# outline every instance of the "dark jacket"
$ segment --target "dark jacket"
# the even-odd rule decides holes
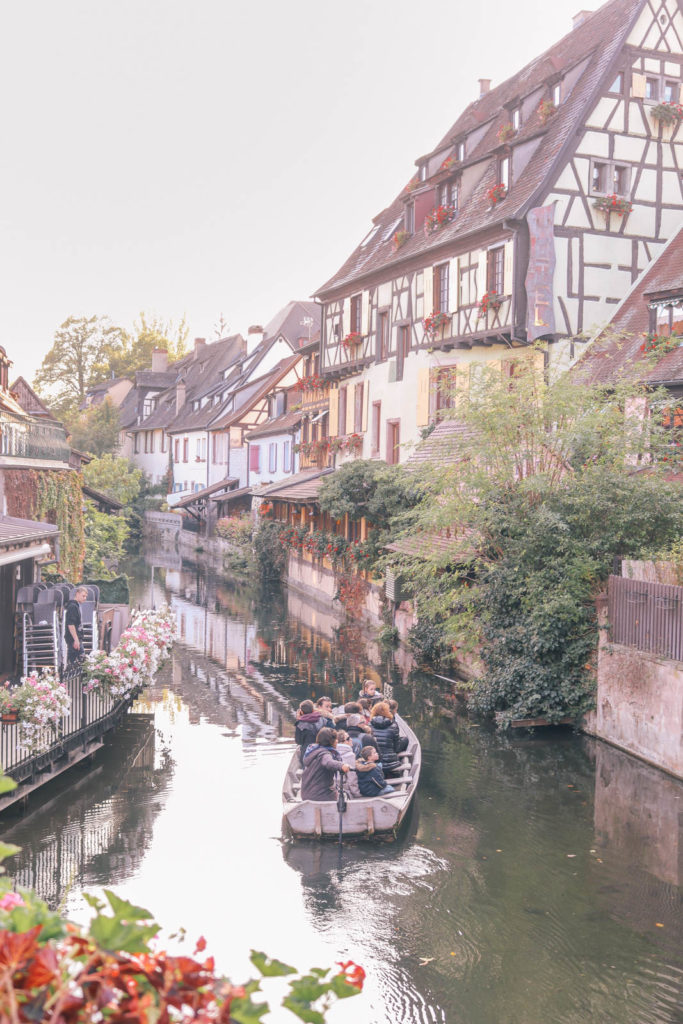
[[[371,797],[376,796],[385,788],[386,784],[381,764],[378,762],[369,762],[362,759],[357,759],[356,764],[357,779],[361,797]]]
[[[297,721],[295,728],[295,741],[300,748],[301,759],[303,764],[303,755],[307,747],[315,743],[318,732],[325,724],[324,718],[318,711],[301,716]]]
[[[403,747],[398,727],[394,720],[381,716],[374,716],[370,722],[372,732],[377,744],[383,768],[385,773],[398,773],[400,769],[400,762],[397,754]]]
[[[371,731],[366,732],[362,725],[364,721],[363,716],[353,714],[348,716],[346,730],[348,733],[355,751],[359,755],[363,746],[372,746],[379,751],[375,738]]]
[[[314,745],[308,749],[304,755],[303,762],[304,768],[302,778],[301,794],[302,800],[330,801],[336,799],[334,788],[335,775],[341,771],[343,762],[340,755],[335,748]]]

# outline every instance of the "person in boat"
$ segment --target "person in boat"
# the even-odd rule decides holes
[[[371,679],[365,679],[363,683],[360,695],[359,695],[361,699],[368,699],[371,701],[371,705],[384,698],[376,682]]]
[[[367,698],[360,698],[358,702],[361,707],[361,712],[368,724],[372,715],[371,711],[372,707],[372,702]]]
[[[352,798],[359,798],[360,794],[355,769],[357,756],[351,743],[349,735],[346,731],[337,728],[337,745],[336,750],[341,756],[343,762],[348,765],[350,770],[346,780],[346,787],[348,795]]]
[[[295,740],[299,748],[300,760],[303,765],[303,756],[308,746],[315,743],[318,732],[326,723],[320,711],[316,710],[311,700],[303,700],[300,705],[296,715]]]
[[[318,699],[315,704],[315,708],[322,717],[321,727],[326,726],[324,727],[334,728],[334,720],[332,710],[332,703],[331,698],[324,696]]]
[[[370,726],[378,748],[385,774],[390,775],[400,774],[401,766],[398,754],[407,747],[408,742],[406,737],[401,737],[393,715],[387,702],[382,702],[374,706]]]
[[[305,751],[303,759],[303,770],[301,788],[301,800],[331,801],[336,799],[335,781],[340,772],[347,776],[350,769],[348,764],[344,763],[340,754],[337,750],[337,732],[333,729],[325,727],[318,732],[315,743]]]
[[[395,792],[394,788],[386,782],[382,765],[376,747],[366,746],[362,748],[360,757],[356,760],[356,774],[359,790],[362,797],[373,797],[386,795]]]
[[[364,717],[360,711],[348,714],[346,720],[346,728],[356,755],[359,756],[361,750],[364,745],[372,745],[378,747],[370,727],[366,722]],[[355,706],[360,708],[360,704]]]

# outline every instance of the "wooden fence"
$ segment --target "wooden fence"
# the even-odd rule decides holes
[[[683,587],[631,579],[611,575],[608,584],[608,614],[611,640],[615,643],[633,647],[670,660],[683,661]]]

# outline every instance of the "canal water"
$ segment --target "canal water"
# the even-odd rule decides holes
[[[361,1024],[585,1024],[672,1024],[683,1021],[683,785],[610,747],[564,730],[504,735],[467,720],[448,682],[411,669],[409,662],[335,620],[333,615],[293,595],[261,594],[159,555],[156,563],[136,567],[133,599],[143,605],[171,603],[180,635],[171,661],[102,754],[35,800],[22,820],[2,819],[3,838],[23,846],[14,864],[15,877],[76,919],[88,919],[83,895],[107,887],[151,909],[167,934],[186,928],[188,947],[203,934],[221,969],[237,982],[251,976],[247,952],[253,947],[306,969],[352,958],[369,974],[364,994],[333,1009],[330,1022]],[[327,693],[336,701],[352,698],[367,673],[387,684],[423,744],[423,772],[417,804],[401,838],[395,844],[288,845],[281,831],[281,783],[293,746],[294,708],[302,698]]]

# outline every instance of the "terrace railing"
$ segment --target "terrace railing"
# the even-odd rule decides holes
[[[612,642],[636,648],[670,660],[683,661],[683,587],[631,579],[611,575],[608,584],[608,618]]]
[[[41,460],[69,462],[70,450],[65,429],[57,424],[43,423],[35,420],[24,419],[7,412],[0,412],[0,456]]]

